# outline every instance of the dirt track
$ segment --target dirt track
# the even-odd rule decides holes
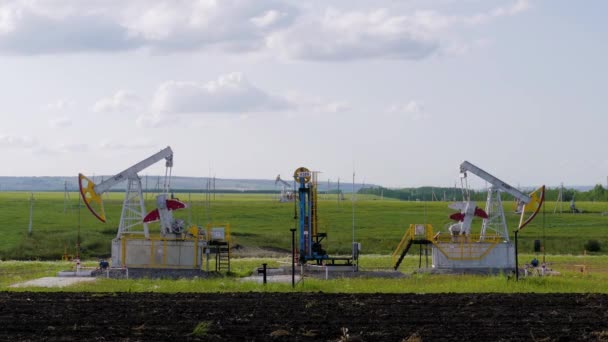
[[[541,295],[465,294],[415,295],[362,294],[356,295],[252,293],[216,294],[152,294],[8,293],[0,293],[0,340],[13,341],[25,340],[100,341],[126,340],[131,341],[184,340],[251,341],[271,340],[334,341],[341,339],[343,327],[348,328],[351,340],[378,341],[400,341],[420,337],[422,341],[454,340],[473,341],[519,340],[551,341],[593,340],[608,341],[608,295],[577,295],[563,294]],[[200,322],[209,322],[207,331],[198,335],[191,334]]]

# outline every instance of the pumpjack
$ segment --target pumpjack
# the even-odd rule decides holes
[[[221,227],[210,226],[204,229],[195,225],[188,225],[184,220],[173,217],[173,211],[186,208],[186,204],[175,198],[170,191],[171,174],[173,165],[173,152],[169,146],[98,184],[94,183],[91,179],[80,173],[78,179],[80,194],[86,206],[96,218],[105,223],[107,220],[102,195],[118,184],[126,181],[126,191],[116,237],[112,241],[112,267],[187,269],[202,269],[203,257],[207,255],[207,269],[209,269],[209,258],[213,246],[223,246],[221,250],[216,247],[216,258],[225,259],[224,253],[228,258],[227,266],[229,271],[229,224]],[[164,191],[156,196],[156,209],[146,212],[141,180],[138,173],[150,166],[165,159],[165,172]],[[157,221],[161,224],[159,234],[151,234],[148,225]]]
[[[295,199],[295,197],[293,189],[293,185],[289,183],[282,179],[281,178],[278,174],[275,180],[275,184],[276,186],[279,182],[280,183],[282,187],[280,195],[279,202],[293,202]]]
[[[432,264],[434,268],[441,269],[466,270],[477,269],[509,271],[515,269],[515,246],[510,239],[505,214],[501,197],[501,193],[506,193],[514,197],[520,205],[520,212],[519,224],[515,232],[520,231],[532,221],[540,210],[544,202],[545,190],[544,185],[529,194],[524,193],[469,162],[465,160],[460,166],[461,179],[464,197],[463,201],[450,204],[449,208],[459,211],[449,216],[457,222],[448,226],[449,235],[433,234],[433,227],[429,224],[412,224],[407,230],[393,255],[393,267],[397,269],[405,255],[413,244],[432,246]],[[471,173],[486,181],[491,185],[488,191],[485,210],[477,207],[476,202],[471,200],[467,180],[467,173]],[[472,223],[475,216],[483,219],[480,233],[474,235],[471,231]]]

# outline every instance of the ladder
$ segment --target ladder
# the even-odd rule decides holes
[[[224,271],[230,272],[230,247],[228,242],[223,242],[225,243],[220,243],[215,246],[216,255],[215,256],[216,266],[215,270],[219,272],[220,271]]]

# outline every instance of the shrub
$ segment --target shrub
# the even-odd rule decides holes
[[[194,329],[192,333],[192,335],[196,336],[197,337],[203,337],[207,336],[208,333],[211,326],[212,322],[208,321],[203,321],[199,323],[198,323],[196,327]]]
[[[584,246],[585,250],[589,251],[590,252],[598,252],[601,250],[601,246],[599,241],[595,240],[588,240],[585,244]]]

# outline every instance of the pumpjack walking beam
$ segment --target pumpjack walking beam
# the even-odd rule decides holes
[[[142,222],[146,214],[144,206],[142,191],[141,180],[137,173],[165,158],[167,170],[165,177],[165,191],[168,191],[169,183],[168,179],[171,173],[171,169],[173,165],[173,151],[169,146],[141,161],[129,167],[123,171],[97,184],[80,172],[78,178],[80,194],[87,207],[97,219],[105,223],[106,217],[102,196],[114,186],[124,181],[127,181],[127,188],[117,236],[118,238],[122,232],[128,231],[132,226],[141,223],[143,224],[145,237],[149,237],[149,233],[147,224]]]

